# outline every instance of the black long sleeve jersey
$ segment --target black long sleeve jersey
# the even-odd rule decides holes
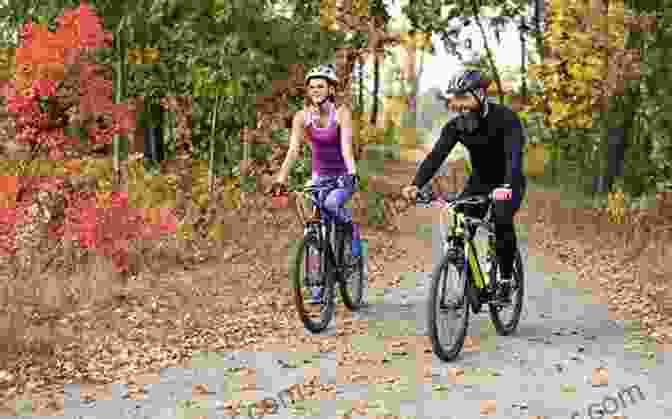
[[[443,127],[440,137],[429,154],[421,164],[416,174],[413,184],[421,189],[433,176],[459,140],[469,152],[473,171],[471,177],[471,182],[485,186],[493,186],[503,184],[509,184],[514,189],[523,187],[526,182],[522,168],[522,154],[525,143],[525,136],[522,124],[516,114],[508,107],[494,103],[489,103],[489,110],[477,131],[470,135],[463,134],[456,129],[456,119],[451,120]]]

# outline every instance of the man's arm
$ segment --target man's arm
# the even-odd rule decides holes
[[[505,184],[511,185],[512,188],[519,187],[522,180],[522,156],[525,143],[525,138],[522,124],[516,115],[512,113],[512,118],[507,122],[507,126],[504,132],[504,139],[506,158]]]
[[[441,135],[439,139],[435,144],[432,150],[421,164],[412,183],[420,189],[432,178],[443,162],[450,153],[457,142],[458,137],[452,121],[445,125],[441,132]]]

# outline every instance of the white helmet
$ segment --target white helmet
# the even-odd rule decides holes
[[[306,75],[305,82],[307,83],[313,78],[324,78],[332,83],[336,84],[340,83],[337,76],[333,65],[320,65],[313,69]]]

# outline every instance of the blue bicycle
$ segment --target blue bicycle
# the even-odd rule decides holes
[[[331,321],[335,311],[335,284],[339,284],[340,293],[345,306],[352,311],[356,311],[363,305],[364,263],[362,256],[355,258],[351,253],[352,229],[351,224],[340,224],[324,207],[324,198],[329,192],[337,187],[336,181],[328,181],[320,184],[304,186],[293,190],[298,196],[300,202],[312,201],[312,214],[299,213],[304,225],[304,233],[290,266],[290,280],[294,290],[294,298],[299,316],[306,328],[313,333],[318,333],[326,329]],[[314,309],[319,313],[313,313]]]

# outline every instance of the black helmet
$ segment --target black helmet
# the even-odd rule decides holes
[[[445,91],[445,98],[450,98],[456,95],[463,95],[466,93],[471,93],[476,94],[477,89],[487,89],[490,83],[490,82],[479,70],[467,70],[459,73],[452,78],[449,82],[446,90]]]

